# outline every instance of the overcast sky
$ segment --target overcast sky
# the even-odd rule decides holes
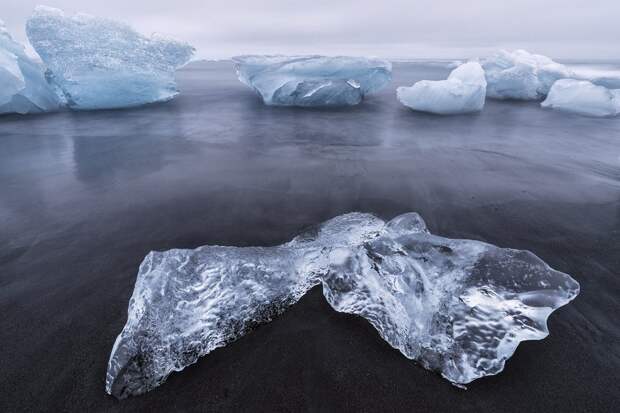
[[[200,58],[222,58],[245,53],[293,53],[364,54],[396,58],[462,58],[487,53],[496,47],[523,48],[557,58],[620,58],[620,0],[319,0],[94,0],[50,0],[46,2],[25,0],[1,0],[0,17],[17,40],[25,42],[24,24],[35,5],[42,4],[63,9],[71,14],[78,11],[124,21],[143,33],[161,32],[189,42],[196,47]]]

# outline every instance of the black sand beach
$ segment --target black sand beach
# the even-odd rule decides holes
[[[50,114],[30,117],[8,116],[0,118],[0,327],[0,411],[334,411],[609,412],[618,411],[620,352],[620,119],[594,119],[541,110],[539,104],[489,101],[483,113],[472,116],[440,117],[415,113],[398,104],[394,88],[422,79],[444,78],[450,69],[437,64],[395,64],[393,85],[354,108],[328,111],[264,107],[250,89],[238,82],[229,62],[193,64],[178,74],[182,94],[172,102],[132,110]],[[281,317],[226,347],[213,352],[146,395],[119,401],[104,393],[105,372],[111,348],[124,323],[139,264],[148,251],[215,245],[279,245],[305,228],[350,211],[372,212],[385,219],[410,211],[420,212],[433,233],[454,238],[466,238],[532,251],[556,269],[568,273],[582,285],[578,299],[550,316],[550,336],[543,341],[522,343],[501,374],[476,381],[465,392],[409,360],[385,343],[365,320],[332,311],[317,287]]]

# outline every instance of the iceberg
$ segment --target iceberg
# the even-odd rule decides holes
[[[481,66],[478,62],[469,62],[459,66],[451,72],[447,80],[437,81],[431,81],[425,80],[417,82],[412,87],[398,87],[397,92],[397,97],[402,104],[415,110],[444,115],[461,114],[481,111],[484,107],[487,83],[485,79],[485,73]]]
[[[143,36],[125,24],[84,14],[67,16],[60,10],[39,5],[27,22],[26,29],[29,40],[47,67],[47,79],[53,85],[62,102],[74,110],[122,108],[170,100],[178,94],[173,72],[189,61],[195,50],[189,45],[156,34],[150,37]]]
[[[334,218],[282,245],[271,247],[237,247],[206,246],[191,250],[173,250],[149,253],[140,266],[133,294],[129,303],[128,320],[111,351],[106,378],[106,392],[118,398],[144,393],[163,383],[171,372],[181,370],[201,357],[251,331],[256,325],[269,321],[297,301],[313,286],[322,285],[325,298],[336,311],[356,314],[367,319],[388,343],[426,368],[437,371],[452,383],[465,384],[479,377],[499,373],[522,340],[539,340],[548,335],[546,320],[553,311],[572,300],[579,293],[579,284],[566,274],[553,270],[530,252],[500,248],[478,241],[449,239],[431,234],[419,214],[407,213],[386,222],[370,214],[352,213]]]
[[[390,62],[385,60],[357,57],[293,56],[272,56],[246,55],[234,57],[235,69],[240,81],[255,90],[265,104],[279,106],[297,106],[304,107],[356,105],[361,102],[365,95],[379,90],[390,82],[392,66]]]
[[[43,112],[57,109],[59,105],[56,95],[45,79],[43,68],[26,54],[24,47],[20,44],[14,41],[6,29],[4,22],[0,19],[0,114],[18,113],[23,114]]]
[[[620,89],[609,89],[603,86],[596,85],[589,81],[584,80],[566,79],[561,79],[554,83],[545,101],[541,102],[542,107],[594,117],[610,117],[620,115]]]
[[[557,63],[545,56],[530,53],[524,50],[517,50],[513,52],[502,50],[482,60],[482,66],[485,70],[487,83],[487,96],[491,98],[502,99],[533,100],[541,100],[547,95],[554,82],[560,79],[574,77],[574,73],[564,65]]]

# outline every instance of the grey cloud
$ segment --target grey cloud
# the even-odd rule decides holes
[[[431,56],[453,53],[456,58],[476,50],[511,45],[528,48],[557,57],[595,57],[620,58],[620,25],[616,23],[620,12],[620,3],[616,0],[512,0],[508,1],[486,0],[437,0],[329,1],[265,0],[261,1],[183,0],[108,0],[104,1],[50,0],[45,4],[71,12],[80,11],[125,21],[146,34],[155,31],[166,33],[194,44],[202,57],[222,57],[238,53],[267,51],[331,53],[349,48],[375,55],[386,55],[387,51],[403,56],[418,50]],[[17,39],[25,42],[24,22],[38,1],[22,0],[4,0],[0,16]]]

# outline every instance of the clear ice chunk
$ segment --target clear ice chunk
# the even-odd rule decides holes
[[[39,5],[27,22],[26,29],[29,40],[47,67],[47,80],[55,86],[60,98],[69,108],[79,110],[117,108],[129,107],[170,100],[178,94],[174,74],[175,70],[187,63],[194,53],[194,47],[156,34],[149,38],[141,35],[125,24],[80,13],[73,16],[66,16],[63,11]]]
[[[573,77],[574,73],[568,68],[543,55],[532,54],[524,50],[518,50],[511,52],[502,50],[482,60],[482,65],[486,73],[487,87],[487,97],[499,99],[534,100],[540,100],[545,98],[554,82],[560,79]]]
[[[444,115],[462,114],[482,111],[485,103],[487,81],[485,79],[485,73],[481,66],[478,62],[469,62],[459,66],[451,72],[447,80],[437,81],[422,80],[409,87],[398,87],[397,92],[397,97],[402,104],[415,110]]]
[[[240,81],[255,90],[265,104],[279,106],[300,106],[304,107],[356,105],[361,102],[365,95],[379,90],[390,82],[392,66],[390,62],[385,60],[359,57],[292,56],[271,56],[247,55],[234,57],[235,68]]]
[[[4,22],[0,19],[0,114],[18,113],[23,114],[43,112],[58,109],[59,103],[54,91],[47,83],[42,66],[27,55],[22,45],[14,41],[6,29]]]
[[[129,307],[128,321],[112,348],[106,379],[106,391],[119,398],[143,393],[161,384],[171,372],[180,370],[216,348],[221,347],[247,333],[256,325],[268,321],[301,298],[311,287],[322,283],[324,295],[334,310],[365,317],[389,344],[427,368],[437,371],[452,383],[465,384],[479,377],[498,373],[521,341],[543,339],[548,333],[546,321],[551,312],[573,299],[579,292],[579,284],[569,276],[554,270],[530,252],[499,248],[479,241],[449,239],[430,234],[422,218],[414,213],[401,215],[386,223],[373,215],[354,213],[337,217],[281,246],[244,248],[207,246],[191,250],[175,250],[149,253],[141,265]]]
[[[387,342],[409,358],[417,361],[426,368],[436,371],[453,383],[466,384],[480,377],[496,374],[503,370],[505,361],[510,358],[521,341],[542,339],[548,335],[546,320],[552,311],[572,300],[579,292],[579,284],[569,276],[552,269],[530,252],[499,248],[479,241],[449,239],[430,234],[419,214],[410,213],[391,220],[379,236],[359,246],[342,251],[337,262],[333,260],[329,273],[322,278],[325,297],[335,310],[360,315],[367,319]]]
[[[594,117],[612,117],[620,114],[620,89],[609,89],[605,87],[593,84],[592,82],[584,80],[566,79],[561,79],[554,83],[545,101],[541,102],[542,107],[547,108]]]
[[[311,287],[319,283],[319,276],[327,272],[329,264],[325,250],[361,244],[381,230],[383,222],[374,216],[363,214],[350,214],[324,223],[320,228],[308,231],[284,245],[266,248],[243,248],[212,246],[201,247],[194,250],[175,250],[149,253],[140,267],[133,294],[130,300],[128,322],[115,342],[109,362],[106,383],[106,391],[120,398],[145,392],[161,384],[171,372],[180,370],[216,348],[223,346],[250,331],[253,326],[266,322],[302,297]]]

